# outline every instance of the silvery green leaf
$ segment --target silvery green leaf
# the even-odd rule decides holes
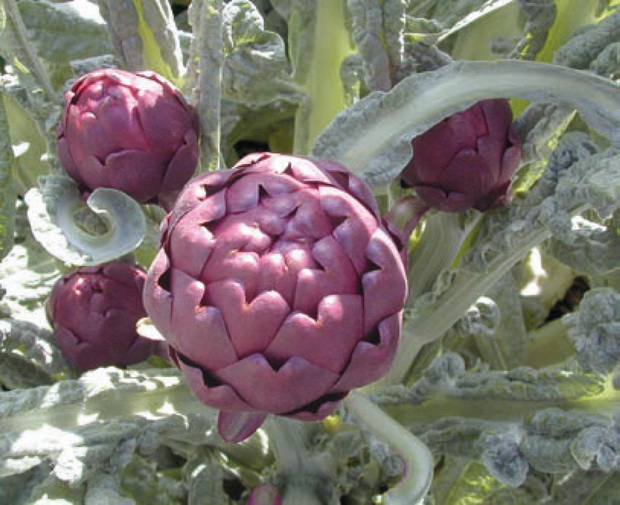
[[[521,61],[499,61],[491,62],[457,61],[436,71],[413,75],[403,80],[387,93],[373,92],[334,118],[317,139],[313,149],[313,155],[337,160],[362,177],[373,187],[385,185],[402,170],[412,155],[411,139],[422,133],[442,119],[461,110],[481,99],[513,96],[547,102],[566,102],[578,109],[591,126],[615,142],[620,142],[620,115],[614,105],[620,97],[620,90],[610,81],[570,69],[549,64]]]
[[[95,503],[105,505],[136,505],[137,503],[134,499],[122,496],[119,489],[120,483],[120,475],[112,475],[106,471],[100,471],[91,477],[88,482],[84,499],[86,503]]]
[[[0,197],[1,201],[0,208],[0,259],[4,258],[10,251],[13,246],[13,241],[15,222],[15,204],[17,196],[16,190],[13,179],[13,174],[15,161],[9,128],[9,123],[4,102],[5,95],[2,88],[0,88]]]
[[[59,3],[46,0],[21,0],[18,5],[21,14],[31,39],[41,57],[47,60],[55,62],[67,62],[71,60],[91,57],[111,52],[112,47],[108,39],[108,33],[104,20],[100,15],[96,1],[86,0],[77,0]]]
[[[388,91],[392,86],[392,70],[401,66],[404,48],[403,33],[405,22],[405,3],[400,0],[392,0],[385,2],[379,2],[375,0],[348,0],[348,7],[353,23],[353,37],[364,63],[366,87],[370,90]]]
[[[188,505],[199,505],[206,503],[217,505],[228,505],[230,500],[223,487],[224,476],[221,463],[219,459],[218,454],[208,448],[203,448],[197,447],[191,454],[188,461],[186,471],[193,476],[190,482],[188,492]]]
[[[143,240],[134,252],[135,258],[135,262],[141,265],[150,265],[158,251],[160,239],[160,225],[166,214],[165,210],[160,206],[155,204],[151,204],[142,206],[144,212],[145,220],[145,232]]]
[[[517,487],[523,484],[529,470],[527,462],[519,450],[519,443],[516,434],[511,432],[503,433],[500,432],[489,435],[483,439],[482,444],[484,448],[481,455],[481,460],[491,475],[501,482],[512,487]]]
[[[479,298],[468,310],[455,324],[452,330],[464,337],[473,337],[477,336],[490,338],[494,336],[500,323],[501,310],[493,299],[485,296]],[[493,361],[486,360],[488,363]],[[500,368],[509,368],[507,367],[497,367]]]
[[[448,53],[442,51],[434,45],[421,41],[406,39],[405,42],[403,62],[401,66],[395,71],[395,83],[408,76],[417,72],[422,72],[433,71],[452,62],[453,60]]]
[[[265,30],[263,18],[257,8],[248,0],[235,0],[226,4],[222,13],[224,25],[224,41],[223,48],[224,58],[222,92],[225,99],[242,103],[247,106],[254,107],[280,100],[296,102],[300,99],[299,93],[292,81],[284,42],[279,34]]]
[[[590,68],[599,75],[605,76],[609,78],[615,78],[620,70],[620,42],[615,42],[610,44],[601,51],[593,62],[591,63]]]
[[[269,0],[272,7],[278,14],[281,17],[288,23],[295,0]]]
[[[123,475],[120,489],[125,496],[130,496],[141,497],[144,501],[154,505],[182,505],[187,503],[187,494],[183,481],[172,475],[159,471],[157,459],[151,454],[145,456],[136,453]]]
[[[461,0],[456,4],[450,0],[432,0],[424,2],[409,2],[407,13],[412,16],[438,20],[446,26],[451,26],[456,22],[481,9],[487,2],[484,0]]]
[[[431,490],[431,494],[436,503],[447,505],[455,505],[468,502],[483,503],[487,496],[494,496],[504,485],[492,477],[486,467],[481,462],[457,456],[446,456],[441,471],[435,476]]]
[[[618,472],[606,472],[595,470],[583,472],[574,472],[562,479],[558,479],[551,489],[553,495],[545,502],[551,505],[565,505],[569,504],[590,505],[597,505],[606,504],[613,505],[617,502],[618,492]]]
[[[533,60],[545,44],[547,37],[549,31],[556,19],[557,9],[555,0],[525,0],[519,2],[522,11],[526,18],[523,37],[512,51],[511,57],[527,60]]]
[[[139,204],[129,196],[117,190],[106,188],[98,188],[88,197],[86,209],[81,199],[79,192],[74,182],[68,178],[60,175],[45,177],[41,190],[33,188],[26,195],[25,199],[28,206],[28,215],[34,236],[50,254],[71,265],[94,265],[113,260],[133,251],[141,242],[145,232],[145,218]],[[85,225],[91,229],[84,229]]]
[[[72,488],[65,483],[60,481],[48,472],[48,475],[35,485],[31,492],[26,498],[25,503],[29,505],[84,505],[84,487],[82,486]]]
[[[47,170],[55,154],[48,147],[56,143],[56,130],[63,110],[62,103],[62,98],[59,92],[51,101],[44,95],[40,88],[28,83],[26,77],[7,74],[3,76],[4,90],[19,109],[15,111],[10,104],[7,111],[12,122],[14,117],[17,124],[11,125],[11,129],[15,130],[15,136],[16,140],[24,139],[24,133],[21,129],[26,128],[28,121],[26,117],[36,124],[24,140],[36,139],[39,133],[43,139],[33,142],[34,146],[40,147],[42,151],[41,156],[42,167],[36,165],[32,169],[35,173],[43,169]],[[31,182],[37,178],[31,174],[20,174],[20,178],[25,178],[25,182]]]
[[[566,411],[556,408],[541,411],[535,414],[527,428],[527,433],[521,443],[521,450],[533,468],[543,472],[568,472],[588,466],[596,459],[599,451],[609,443],[613,448],[618,442],[617,430],[612,427],[609,418],[590,415],[577,411]]]
[[[191,45],[185,87],[185,92],[190,96],[190,101],[197,111],[201,126],[201,169],[205,171],[210,169],[225,168],[220,154],[221,138],[222,82],[224,57],[223,48],[224,25],[222,15],[224,4],[223,0],[197,0],[192,2],[189,8],[189,22],[192,27],[194,37]]]
[[[562,321],[568,330],[568,334],[575,346],[579,363],[588,371],[603,373],[609,373],[620,363],[620,293],[610,288],[596,288],[587,292],[580,304],[578,311],[565,315]]]
[[[475,306],[480,312],[483,322],[488,320],[489,308],[491,316],[497,311],[497,318],[496,325],[486,323],[481,331],[477,332],[473,337],[478,350],[484,361],[494,369],[510,370],[517,367],[522,363],[525,355],[528,336],[526,330],[523,309],[519,291],[512,274],[508,273],[495,284],[488,293],[488,297],[493,301],[493,305],[478,302]],[[493,329],[485,333],[486,328]],[[481,299],[485,301],[486,296]]]
[[[42,385],[48,385],[54,382],[52,376],[28,360],[16,353],[10,353],[2,352],[0,355],[0,383],[7,389],[15,389],[35,387]]]
[[[29,498],[32,494],[34,487],[44,481],[49,475],[49,469],[44,464],[25,472],[8,477],[0,478],[0,503],[14,504],[16,505],[26,503]]]
[[[576,113],[574,109],[565,104],[532,103],[515,120],[513,124],[522,142],[522,162],[512,182],[513,192],[528,191],[543,173],[553,148],[574,118]]]
[[[18,3],[11,0],[1,0],[0,5],[0,54],[7,62],[13,66],[31,95],[40,95],[39,100],[44,101],[53,101],[57,98],[55,91],[44,68],[35,48],[29,38],[18,7]]]
[[[40,128],[40,124],[22,104],[17,101],[15,95],[6,88],[6,92],[0,92],[0,123],[8,122],[8,129],[0,134],[6,142],[10,142],[13,148],[14,162],[15,169],[13,175],[14,182],[21,193],[37,184],[37,178],[50,170],[47,150],[46,139]],[[3,201],[8,205],[10,198],[4,197]],[[7,216],[11,214],[3,212]],[[11,91],[16,91],[14,87]]]
[[[571,444],[571,451],[572,455],[582,469],[587,470],[597,466],[603,471],[608,472],[620,470],[620,430],[609,427],[597,427],[585,428],[575,437]]]
[[[66,364],[54,341],[53,335],[51,331],[30,322],[11,319],[0,320],[0,343],[4,352],[11,352],[20,357],[26,358],[42,372],[46,375],[60,373]]]
[[[545,245],[545,250],[563,263],[569,266],[578,272],[594,275],[603,275],[620,267],[620,236],[617,232],[612,221],[608,225],[591,221],[581,216],[576,216],[572,220],[570,243],[553,238]]]
[[[112,42],[117,52],[123,60],[126,68],[130,70],[139,70],[150,69],[177,84],[183,73],[183,65],[179,39],[171,8],[169,2],[165,0],[98,0],[100,11],[107,24]]]
[[[286,22],[273,5],[271,0],[251,0],[259,10],[265,22],[265,27],[269,30],[278,33],[285,38],[287,30]]]
[[[86,430],[81,433],[97,438],[99,432],[96,426],[100,423],[138,418],[143,422],[147,420],[170,421],[161,427],[172,433],[178,429],[178,436],[187,431],[188,425],[186,416],[197,415],[208,423],[212,421],[214,411],[201,403],[189,392],[177,370],[172,368],[145,370],[123,370],[110,367],[93,370],[86,373],[76,380],[65,380],[49,386],[4,392],[0,392],[0,432],[8,436],[25,430],[58,429],[69,435],[76,429]],[[198,436],[202,432],[202,440],[207,436],[204,421],[196,431],[190,430],[190,435]],[[24,440],[24,447],[30,447],[37,451],[35,443]],[[43,451],[55,441],[51,439],[39,449]]]
[[[521,367],[505,372],[501,371],[467,375],[457,382],[451,392],[461,397],[488,396],[488,398],[504,398],[523,399],[528,401],[572,399],[591,397],[596,396],[603,391],[602,378],[593,376],[567,373],[561,370],[547,369],[536,371],[527,367]],[[485,379],[488,374],[490,380]]]
[[[14,246],[10,253],[0,264],[0,276],[5,293],[2,304],[14,322],[19,320],[19,324],[33,324],[32,328],[39,328],[44,334],[48,326],[44,306],[45,301],[53,284],[60,275],[58,264],[34,239],[29,233],[20,233],[16,236],[20,242]],[[28,231],[28,222],[24,215],[25,211],[21,205],[18,211],[18,219],[24,224],[20,226],[21,230]],[[19,336],[19,345],[28,345]],[[30,333],[29,329],[26,333],[18,332],[25,337]]]
[[[112,496],[120,484],[120,474],[130,462],[136,450],[144,454],[151,453],[163,443],[174,444],[187,448],[197,444],[217,444],[213,431],[214,412],[195,398],[184,384],[177,370],[163,369],[139,371],[110,368],[98,369],[84,374],[77,380],[64,380],[50,386],[17,390],[0,393],[0,476],[8,476],[20,473],[49,462],[53,485],[62,495],[63,483],[74,489],[82,485],[86,485],[86,493],[95,497]],[[111,480],[99,480],[106,475],[113,476]]]
[[[460,2],[461,13],[457,14],[458,9],[444,7],[444,12],[440,12],[439,7],[435,10],[433,18],[438,19],[444,18],[443,21],[449,28],[443,32],[437,40],[438,44],[439,43],[460,32],[472,26],[476,23],[501,9],[505,8],[511,4],[512,0],[477,0]]]
[[[580,33],[571,38],[565,45],[557,50],[554,55],[554,62],[569,67],[584,69],[588,69],[605,48],[611,44],[620,41],[619,30],[620,32],[620,11],[616,10],[614,13],[604,19],[594,26],[589,26]]]
[[[434,454],[461,457],[479,461],[485,446],[484,442],[497,434],[498,430],[505,430],[510,425],[479,419],[469,419],[464,417],[447,416],[430,423],[419,422],[414,423],[410,421],[406,423],[412,431],[416,433],[432,450]]]
[[[474,426],[482,420],[492,423],[514,423],[523,416],[534,414],[543,408],[558,405],[591,405],[593,410],[603,415],[609,415],[617,405],[618,400],[610,390],[605,376],[575,372],[554,368],[538,370],[523,366],[507,371],[494,371],[483,365],[465,372],[463,358],[452,352],[443,352],[417,382],[409,389],[402,386],[389,388],[384,392],[378,392],[374,397],[379,404],[387,406],[392,416],[409,426],[431,425],[437,429],[438,419],[447,419],[446,411],[457,420],[462,418]]]
[[[70,65],[76,75],[80,76],[96,70],[114,68],[118,68],[118,62],[112,54],[106,54],[83,59],[76,59],[71,61]],[[75,81],[69,81],[67,85],[74,82]]]

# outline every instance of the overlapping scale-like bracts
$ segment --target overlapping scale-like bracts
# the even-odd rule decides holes
[[[508,101],[504,99],[490,99],[478,102],[469,108],[445,119],[412,141],[414,155],[401,174],[403,185],[414,188],[419,198],[428,206],[446,212],[460,212],[470,209],[485,211],[505,205],[511,200],[511,180],[521,161],[521,141],[512,122],[512,112]]]
[[[142,295],[146,274],[139,266],[121,261],[114,261],[97,266],[79,268],[64,275],[55,283],[47,302],[46,309],[58,345],[68,362],[81,372],[103,366],[127,366],[145,360],[157,350],[157,343],[138,336],[135,324],[147,315],[142,302]]]
[[[89,192],[101,187],[117,189],[125,192],[141,203],[156,202],[168,208],[186,182],[191,178],[198,163],[198,118],[196,112],[185,100],[180,91],[164,78],[152,71],[132,72],[116,69],[101,69],[78,78],[65,96],[65,111],[57,129],[58,155],[66,172],[78,183],[82,191]]]
[[[211,172],[194,179],[186,186],[162,228],[161,248],[148,273],[144,299],[149,316],[170,345],[171,359],[184,373],[192,390],[203,402],[222,410],[219,426],[223,437],[233,441],[244,437],[257,428],[268,413],[308,420],[320,419],[331,413],[348,391],[379,379],[390,366],[399,340],[402,311],[407,289],[405,271],[397,246],[382,225],[372,193],[362,181],[338,164],[303,157],[264,153],[246,156],[232,170]]]

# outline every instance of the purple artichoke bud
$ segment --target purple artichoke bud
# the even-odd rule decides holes
[[[512,113],[507,100],[502,99],[482,100],[466,110],[445,119],[412,141],[414,156],[401,174],[403,185],[414,188],[421,199],[429,206],[447,212],[459,212],[472,208],[483,211],[502,206],[509,202],[511,197],[510,190],[511,178],[519,165],[521,157],[520,140],[512,124]]]
[[[100,187],[114,188],[123,191],[141,203],[172,200],[193,174],[198,161],[198,115],[173,85],[154,72],[146,71],[136,73],[114,69],[93,71],[78,79],[66,94],[64,116],[57,129],[58,155],[67,173],[87,192]]]
[[[144,296],[146,311],[169,345],[172,360],[185,375],[192,390],[205,403],[220,409],[219,430],[228,441],[237,441],[251,434],[269,413],[313,421],[329,415],[349,390],[375,381],[389,369],[399,340],[402,312],[407,290],[405,270],[396,245],[382,225],[373,195],[361,180],[336,163],[295,156],[264,153],[246,156],[233,169],[210,172],[188,182],[162,227],[161,247],[147,275]]]
[[[136,332],[136,322],[147,315],[142,302],[142,295],[146,274],[141,268],[121,261],[116,261],[95,267],[83,267],[65,275],[54,285],[47,302],[47,313],[53,328],[58,345],[68,362],[80,371],[90,370],[102,366],[125,366],[145,360],[156,350],[158,343],[138,336]]]

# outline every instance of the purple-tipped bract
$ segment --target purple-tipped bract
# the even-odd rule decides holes
[[[361,180],[336,163],[294,156],[265,153],[246,156],[232,169],[207,173],[188,182],[162,227],[161,248],[148,273],[144,296],[147,313],[168,343],[172,361],[181,369],[198,399],[221,410],[218,430],[227,441],[238,441],[250,435],[270,413],[306,420],[318,420],[330,414],[349,390],[374,382],[389,369],[399,340],[402,310],[407,290],[405,270],[397,247],[381,223],[372,193]]]

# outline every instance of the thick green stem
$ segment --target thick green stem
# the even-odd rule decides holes
[[[25,65],[35,78],[38,84],[44,92],[47,99],[53,102],[57,99],[56,94],[46,72],[43,67],[34,47],[28,38],[26,29],[17,4],[14,0],[2,0],[2,4],[11,25],[12,25],[15,42],[19,46],[12,49],[25,60],[18,63]]]
[[[223,24],[222,13],[224,6],[223,0],[195,0],[192,4],[189,11],[189,21],[193,28],[195,35],[192,44],[188,69],[190,80],[187,86],[191,95],[191,101],[197,110],[201,125],[201,162],[200,171],[216,170],[224,167],[220,152],[221,84],[223,68]]]
[[[451,267],[466,238],[479,221],[482,214],[477,212],[473,216],[440,212],[430,212],[427,216],[422,237],[410,255],[409,264],[409,290],[408,303],[413,303],[419,295],[430,289],[438,274],[443,270]]]
[[[347,107],[347,102],[340,74],[342,62],[354,52],[346,22],[347,0],[316,0],[312,40],[298,41],[294,38],[290,41],[292,45],[304,44],[292,51],[295,70],[294,76],[300,87],[305,92],[306,98],[300,105],[296,114],[293,152],[297,154],[308,154],[317,136],[338,113]]]
[[[308,452],[308,441],[303,422],[272,416],[266,424],[266,429],[275,454],[280,474],[285,478],[286,484],[283,494],[283,505],[323,505],[317,494],[317,479],[319,470]]]

